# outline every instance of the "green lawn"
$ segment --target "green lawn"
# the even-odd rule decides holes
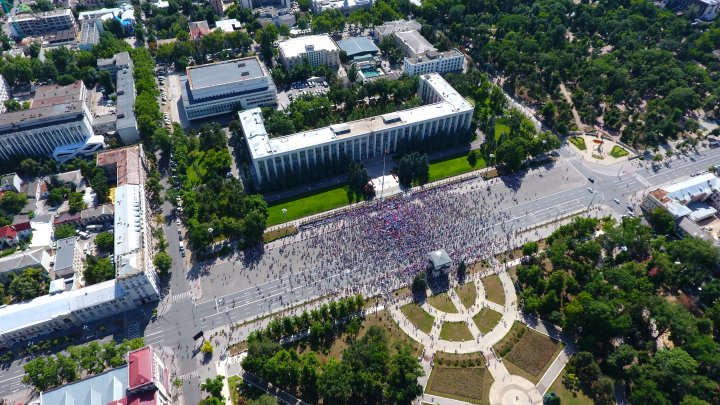
[[[486,298],[490,301],[501,305],[505,305],[505,301],[504,290],[500,278],[496,275],[491,275],[486,277],[481,280],[483,284],[485,291]]]
[[[561,405],[593,405],[595,402],[581,391],[573,392],[566,388],[562,382],[567,370],[564,370],[558,377],[551,386],[548,391],[548,393],[553,392],[561,399]]]
[[[339,187],[307,195],[291,200],[272,203],[268,208],[268,215],[267,226],[271,226],[292,220],[312,215],[344,206],[349,205],[350,201],[346,187]],[[282,209],[287,209],[287,213],[283,216]]]
[[[477,293],[476,286],[474,282],[470,281],[454,289],[465,308],[470,308],[474,303],[477,297]]]
[[[465,154],[460,156],[432,161],[429,166],[429,181],[432,182],[476,170],[481,169],[486,167],[486,163],[479,155],[474,166],[471,166],[468,160],[468,155]]]
[[[508,120],[505,118],[500,118],[495,121],[495,133],[494,135],[496,142],[500,137],[502,135],[510,132],[510,129],[508,125]]]
[[[454,304],[450,299],[447,293],[441,293],[427,298],[427,303],[440,311],[450,313],[457,313],[458,311]]]
[[[622,148],[616,145],[615,145],[610,152],[610,155],[615,158],[618,158],[623,157],[629,155],[629,152]]]
[[[567,140],[581,150],[585,150],[587,149],[584,138],[580,137],[571,137]]]
[[[484,334],[490,332],[500,321],[502,317],[502,314],[488,308],[483,308],[480,312],[473,317],[473,319],[479,330]]]
[[[529,328],[519,322],[515,322],[509,331],[502,340],[494,345],[495,351],[502,357],[507,368],[511,373],[525,378],[534,384],[538,383],[544,373],[550,366],[564,346],[561,342],[555,341],[547,336]]]
[[[450,341],[460,341],[460,342],[472,340],[473,338],[472,334],[467,326],[464,322],[443,322],[440,334],[440,339]]]
[[[404,306],[400,308],[402,313],[407,317],[410,322],[423,332],[428,333],[431,331],[435,318],[424,310],[416,304],[412,303]]]
[[[238,405],[239,397],[237,389],[238,384],[242,383],[242,378],[239,376],[231,376],[227,378],[228,382],[228,386],[230,393],[232,405]]]

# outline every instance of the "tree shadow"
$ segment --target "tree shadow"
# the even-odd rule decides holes
[[[433,276],[429,272],[428,284],[431,291],[433,295],[448,291],[450,287],[450,280],[449,275],[444,273],[445,272],[441,272],[437,276]]]

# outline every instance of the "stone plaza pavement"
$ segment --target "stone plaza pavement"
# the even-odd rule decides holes
[[[490,390],[490,404],[542,404],[542,396],[560,373],[575,350],[571,341],[563,336],[560,330],[552,325],[523,316],[518,310],[516,293],[511,279],[506,269],[519,264],[519,259],[506,263],[495,263],[491,270],[471,275],[467,281],[473,281],[476,287],[477,296],[473,305],[466,309],[453,289],[454,285],[448,290],[448,296],[457,309],[457,313],[443,312],[425,302],[420,307],[435,318],[431,331],[427,333],[420,330],[407,319],[400,309],[404,305],[413,301],[410,297],[388,308],[392,316],[404,332],[424,346],[421,362],[426,374],[421,380],[422,385],[426,385],[432,368],[432,360],[436,352],[463,354],[481,352],[486,360],[486,365],[494,380]],[[555,360],[537,385],[520,376],[510,374],[503,362],[495,353],[492,346],[501,340],[510,330],[515,321],[519,321],[540,332],[565,343],[566,347]],[[475,339],[461,342],[443,340],[439,338],[443,322],[462,322],[466,324]],[[502,283],[505,299],[505,306],[487,300],[482,278],[496,274]],[[472,318],[484,308],[490,308],[503,316],[494,329],[485,334],[481,333]],[[431,403],[453,405],[465,402],[426,394],[418,400]]]

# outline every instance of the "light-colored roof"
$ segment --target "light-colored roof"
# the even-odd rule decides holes
[[[261,112],[259,108],[239,112],[239,117],[243,131],[250,146],[250,153],[254,159],[261,158],[290,151],[303,149],[313,146],[318,146],[334,140],[354,137],[403,125],[422,122],[445,116],[461,111],[471,111],[472,107],[455,89],[437,73],[422,75],[420,79],[429,85],[442,97],[442,101],[435,103],[397,112],[390,115],[372,117],[345,123],[341,126],[335,125],[274,138],[270,138],[265,130]]]
[[[4,332],[10,332],[36,325],[43,324],[58,317],[64,316],[81,309],[107,302],[112,302],[126,294],[120,285],[116,284],[114,279],[79,289],[52,295],[45,295],[26,302],[9,305],[0,309],[0,330]]]
[[[331,51],[339,51],[337,44],[333,41],[331,37],[327,35],[311,35],[288,39],[288,40],[279,43],[278,49],[285,58],[290,58],[299,57],[308,52],[324,50]]]
[[[237,83],[266,76],[265,70],[263,69],[257,56],[250,57],[208,64],[188,67],[186,70],[188,80],[191,90],[194,90]]]
[[[343,51],[345,51],[348,56],[352,58],[353,56],[361,54],[378,53],[381,51],[369,38],[365,37],[352,37],[337,42],[338,47]]]
[[[396,32],[414,30],[421,30],[421,24],[413,20],[398,20],[384,23],[383,25],[375,26],[374,29],[379,35],[384,36],[390,35]]]
[[[75,251],[77,245],[75,237],[71,237],[63,239],[57,241],[56,253],[55,260],[54,268],[55,272],[57,272],[72,268]]]
[[[223,20],[216,21],[216,27],[220,29],[225,32],[233,32],[243,27],[243,23],[240,22],[236,19],[227,19]]]
[[[421,35],[418,31],[414,30],[407,31],[395,32],[395,36],[408,46],[414,54],[423,54],[428,51],[437,51],[437,49]]]
[[[116,259],[116,269],[117,277],[121,277],[134,274],[143,271],[143,246],[145,213],[142,186],[126,184],[117,188],[115,192],[114,239],[114,252]]]
[[[720,179],[711,173],[707,173],[693,177],[681,182],[667,186],[662,187],[662,190],[666,192],[665,198],[674,200],[686,204],[699,198],[703,198],[711,194],[715,190],[720,190]]]
[[[126,392],[128,385],[128,366],[125,365],[79,381],[65,385],[54,390],[42,393],[40,397],[40,405],[105,405],[111,402],[125,397]]]
[[[316,12],[320,12],[331,9],[346,10],[362,7],[369,7],[373,5],[374,0],[312,0],[313,4],[313,8]]]
[[[439,250],[428,253],[428,257],[429,261],[430,261],[435,269],[439,269],[451,265],[452,261],[447,253],[444,248]]]
[[[42,268],[47,272],[49,269],[50,257],[44,248],[37,248],[35,249],[29,250],[0,258],[0,274],[13,271],[17,271],[32,267],[37,267]]]

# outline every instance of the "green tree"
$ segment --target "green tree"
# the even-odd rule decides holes
[[[158,271],[161,276],[167,275],[172,265],[172,259],[166,252],[162,251],[155,255],[155,258],[153,259],[153,263],[155,267]]]
[[[423,387],[418,383],[417,379],[425,374],[419,362],[412,353],[410,345],[399,342],[395,344],[396,352],[390,363],[387,390],[387,397],[399,404],[409,404],[423,392]]]
[[[28,362],[23,366],[25,374],[22,378],[23,385],[24,384],[32,386],[35,391],[46,391],[61,384],[61,378],[58,372],[58,365],[56,360],[52,357],[41,356],[33,359]]]
[[[107,232],[102,232],[97,235],[95,239],[95,244],[98,250],[102,252],[109,253],[113,252],[114,248],[114,236]]]
[[[27,204],[27,196],[22,193],[18,193],[11,191],[6,191],[3,195],[0,201],[0,205],[4,211],[10,214],[14,215],[20,213],[24,209]]]
[[[331,358],[325,365],[322,371],[318,377],[318,390],[320,394],[324,399],[324,402],[338,404],[349,404],[352,394],[352,385],[353,375],[352,371],[348,365]]]
[[[83,199],[83,193],[77,192],[71,192],[69,195],[69,213],[76,213],[86,208],[86,205]]]
[[[55,227],[54,232],[54,237],[56,241],[62,239],[75,236],[75,229],[72,225],[66,224],[62,224]]]
[[[13,277],[9,285],[8,292],[13,296],[16,301],[26,301],[38,297],[47,293],[49,286],[49,277],[43,270],[35,268],[30,268],[25,270],[21,273]]]
[[[207,340],[205,341],[204,341],[201,347],[201,351],[204,355],[208,356],[212,355],[213,351],[213,346],[211,342]]]
[[[225,378],[223,375],[218,375],[213,378],[206,378],[205,382],[200,385],[201,390],[207,392],[212,397],[220,399],[224,399],[221,393],[223,386],[223,382]]]
[[[664,235],[674,235],[676,228],[675,219],[673,215],[663,208],[656,208],[655,210],[651,211],[649,217],[651,222],[656,230],[660,233]]]
[[[97,258],[93,256],[87,256],[84,272],[84,277],[87,285],[90,285],[113,279],[115,276],[115,270],[109,258]]]

